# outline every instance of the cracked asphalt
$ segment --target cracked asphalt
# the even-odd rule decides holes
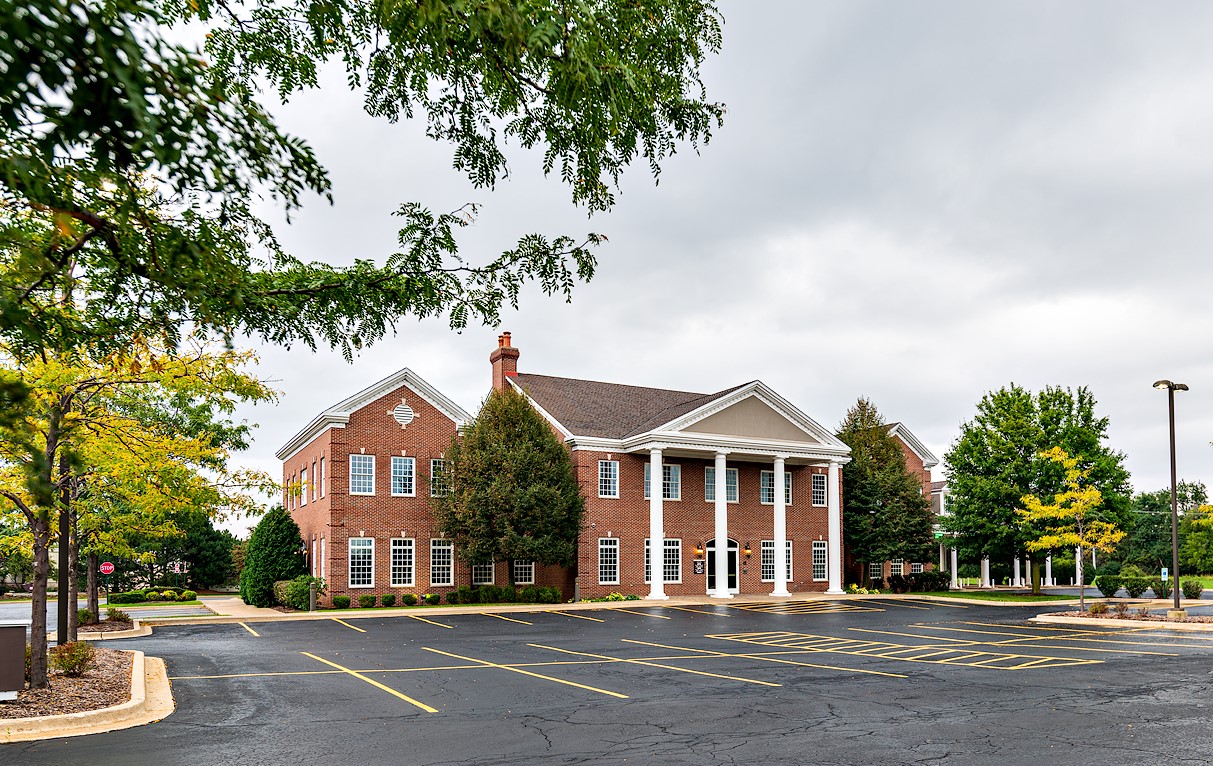
[[[0,764],[419,764],[847,764],[1208,764],[1213,750],[1213,635],[1113,626],[1036,626],[1025,621],[1043,607],[944,606],[890,601],[792,602],[784,606],[629,607],[630,611],[423,616],[430,620],[378,618],[222,625],[157,627],[154,636],[114,643],[166,659],[177,707],[175,714],[149,726],[87,737],[0,746]]]

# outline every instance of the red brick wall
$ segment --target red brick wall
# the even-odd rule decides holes
[[[579,552],[580,591],[583,597],[597,597],[613,592],[646,596],[650,586],[644,582],[644,541],[649,535],[649,502],[643,495],[645,455],[578,451],[573,453],[587,509]],[[704,500],[705,469],[714,465],[714,461],[667,457],[664,462],[681,465],[682,501],[663,501],[665,537],[682,539],[682,584],[665,583],[665,592],[670,595],[701,595],[706,593],[706,574],[694,575],[695,547],[715,537],[714,503]],[[773,470],[773,464],[729,462],[727,467],[739,469],[739,503],[728,503],[729,536],[739,544],[739,586],[741,593],[769,593],[774,583],[761,581],[761,540],[773,540],[773,506],[760,504],[760,470]],[[811,472],[828,474],[826,467],[787,466],[792,478],[792,503],[787,510],[787,538],[793,541],[793,582],[788,582],[789,591],[825,591],[827,581],[812,581],[812,540],[827,539],[827,508],[811,506]],[[598,540],[601,536],[620,539],[620,584],[598,585]],[[598,498],[598,461],[608,459],[620,461],[620,498]],[[742,552],[748,542],[752,552],[748,561]]]

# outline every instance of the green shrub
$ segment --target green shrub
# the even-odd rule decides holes
[[[240,575],[240,597],[248,604],[260,607],[274,606],[273,586],[276,581],[289,580],[306,573],[304,558],[304,547],[299,527],[281,506],[277,506],[266,513],[254,529],[246,547],[244,566]]]
[[[1127,564],[1121,568],[1118,574],[1124,578],[1140,578],[1149,579],[1149,575],[1138,566],[1134,564]]]
[[[1108,604],[1101,602],[1096,602],[1091,604],[1088,610],[1089,614],[1094,615],[1102,615],[1108,613],[1109,609]]]
[[[1143,577],[1125,577],[1122,575],[1123,584],[1127,594],[1131,598],[1140,598],[1150,587],[1150,581]]]
[[[1100,574],[1095,581],[1096,586],[1101,594],[1106,598],[1114,597],[1121,587],[1121,580],[1118,575],[1106,574],[1108,575]]]
[[[336,595],[332,597],[333,608],[344,609],[350,607],[351,600],[349,596],[343,595]]]
[[[909,592],[923,592],[946,591],[950,589],[950,572],[939,570],[912,573],[906,577]]]
[[[1192,578],[1186,578],[1181,583],[1181,589],[1184,597],[1190,599],[1199,599],[1203,591],[1203,585],[1200,580]]]
[[[876,578],[870,578],[868,588],[873,591],[879,592],[885,588],[885,580],[881,577]]]
[[[417,596],[415,594],[407,593],[401,596],[401,603],[406,606],[415,606],[418,602]]]
[[[1166,599],[1171,597],[1173,590],[1173,584],[1172,580],[1164,580],[1158,578],[1151,581],[1151,587],[1157,599]]]
[[[906,593],[909,588],[909,584],[905,576],[901,575],[891,575],[888,579],[889,587],[892,592],[896,594]]]
[[[327,588],[325,581],[321,578],[316,578],[305,574],[288,581],[283,589],[285,598],[282,603],[290,608],[306,612],[310,607],[310,586],[315,583],[318,598],[326,594]],[[277,582],[274,587],[277,589]]]
[[[390,593],[382,595],[380,599],[382,606],[387,607],[393,607],[396,602],[396,595]]]
[[[1114,611],[1118,619],[1123,619],[1127,618],[1129,610],[1129,603],[1121,601],[1114,604]]]
[[[274,605],[287,605],[287,588],[290,584],[290,580],[281,580],[273,583],[272,589]]]
[[[441,596],[438,594],[427,594],[424,598],[426,605],[438,605],[441,600]]]
[[[376,596],[372,594],[362,594],[358,596],[358,603],[360,608],[370,608],[375,607],[377,600]]]
[[[178,600],[183,602],[196,600],[198,596],[196,592],[191,590],[185,590],[178,596]]]
[[[534,585],[529,585],[522,588],[519,592],[518,596],[521,603],[538,603],[539,599],[540,589]]]
[[[79,625],[85,625],[97,623],[97,616],[89,609],[85,608],[83,609],[79,609],[77,615]]]
[[[56,646],[51,651],[49,660],[51,667],[68,677],[78,677],[83,675],[95,666],[95,649],[88,641],[75,641]]]
[[[129,613],[119,609],[107,608],[107,620],[115,622],[130,622],[132,621]]]
[[[146,601],[145,594],[141,591],[135,591],[131,592],[127,592],[111,593],[107,600],[107,604],[127,604],[142,603]]]

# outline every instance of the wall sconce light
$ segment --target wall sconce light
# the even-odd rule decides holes
[[[702,556],[705,551],[703,543],[698,543],[695,549],[695,556]]]
[[[747,560],[751,555],[752,551],[749,543],[747,542],[744,547],[743,552]]]

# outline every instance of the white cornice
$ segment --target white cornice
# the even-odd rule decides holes
[[[902,423],[898,422],[888,429],[888,433],[892,436],[898,437],[922,460],[924,467],[928,469],[937,466],[939,462],[938,458]]]
[[[473,417],[461,407],[408,368],[404,368],[324,411],[310,422],[275,453],[278,460],[287,461],[322,433],[330,428],[344,428],[348,423],[350,416],[359,409],[401,387],[407,387],[453,422],[459,430]]]
[[[774,459],[777,455],[816,462],[833,461],[843,464],[849,462],[849,448],[844,445],[838,447],[807,442],[793,442],[679,432],[651,432],[622,440],[593,437],[572,437],[567,441],[572,450],[630,453],[647,452],[652,449],[674,450],[678,449],[715,454],[723,450],[732,456],[750,456]]]

